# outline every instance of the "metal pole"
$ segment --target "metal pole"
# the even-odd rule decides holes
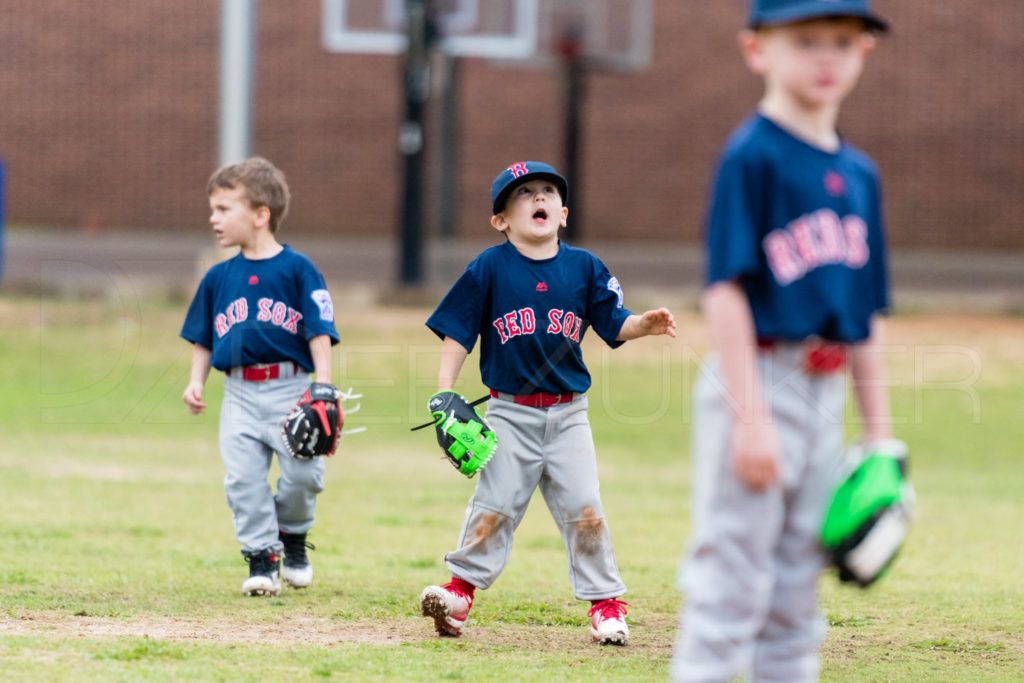
[[[404,158],[404,177],[403,200],[400,231],[400,281],[403,286],[414,286],[420,284],[422,277],[421,223],[424,149],[424,106],[429,90],[429,52],[434,39],[432,23],[429,16],[428,0],[406,0],[406,14],[408,45],[404,65],[405,114],[399,137],[399,148]]]
[[[585,65],[582,50],[582,28],[573,25],[560,38],[558,50],[562,58],[565,94],[564,129],[564,150],[565,176],[569,184],[569,192],[566,204],[569,210],[566,228],[563,233],[566,241],[570,243],[577,241],[580,237],[583,218],[581,213],[583,189],[580,159],[580,141],[582,137],[582,120],[581,113],[584,90]]]
[[[4,261],[4,163],[2,158],[0,158],[0,280],[2,280]]]
[[[218,163],[222,165],[237,162],[249,156],[252,136],[251,131],[255,52],[256,0],[221,0],[220,81]]]
[[[442,52],[440,61],[443,69],[441,81],[440,167],[438,219],[440,236],[449,239],[454,236],[457,221],[456,204],[456,191],[457,187],[459,123],[458,118],[458,89],[459,57]]]
[[[571,243],[577,241],[581,234],[580,226],[583,221],[581,196],[583,192],[583,185],[580,159],[581,119],[584,69],[579,59],[570,61],[567,65],[566,86],[567,90],[566,105],[565,142],[566,176],[570,186],[567,203],[569,214],[565,231],[566,241]]]

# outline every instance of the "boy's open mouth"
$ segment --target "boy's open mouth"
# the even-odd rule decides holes
[[[533,213],[532,218],[537,219],[546,220],[548,216],[547,211],[543,209],[539,209]]]

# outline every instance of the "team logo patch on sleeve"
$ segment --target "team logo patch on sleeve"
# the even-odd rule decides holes
[[[310,295],[319,308],[321,321],[334,321],[334,313],[332,300],[329,292],[325,289],[318,289],[313,291]]]
[[[615,293],[618,300],[617,306],[622,309],[624,302],[624,295],[620,284],[616,277],[613,276],[609,278],[607,285],[607,289]]]

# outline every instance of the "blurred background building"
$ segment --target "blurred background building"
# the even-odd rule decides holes
[[[9,225],[72,229],[194,232],[206,229],[205,181],[216,165],[220,3],[215,0],[91,0],[87,2],[0,0],[0,155],[6,167],[6,220]],[[1024,249],[1024,10],[1018,0],[903,2],[876,0],[875,9],[891,21],[894,31],[880,41],[859,88],[842,113],[842,132],[879,162],[884,176],[891,243],[908,247]],[[746,1],[654,0],[653,54],[649,68],[634,74],[587,73],[581,121],[582,235],[587,239],[697,243],[709,173],[725,136],[755,106],[761,86],[742,64],[734,40],[745,16]],[[375,236],[395,234],[400,216],[402,172],[398,141],[403,99],[400,57],[330,53],[321,46],[322,3],[318,0],[262,0],[258,5],[252,152],[270,158],[286,172],[293,190],[293,208],[285,230],[318,235]],[[458,236],[488,236],[489,182],[509,162],[531,158],[563,163],[564,80],[555,68],[532,68],[471,58],[460,60],[457,108],[459,126],[456,212],[446,229]],[[429,139],[425,199],[432,208],[441,178],[435,145]],[[427,211],[426,234],[439,231],[435,212]],[[427,119],[436,131],[440,109],[432,102]]]

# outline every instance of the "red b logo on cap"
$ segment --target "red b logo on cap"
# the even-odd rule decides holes
[[[507,168],[507,170],[512,172],[513,176],[518,178],[528,173],[525,162],[520,162],[514,164]]]

